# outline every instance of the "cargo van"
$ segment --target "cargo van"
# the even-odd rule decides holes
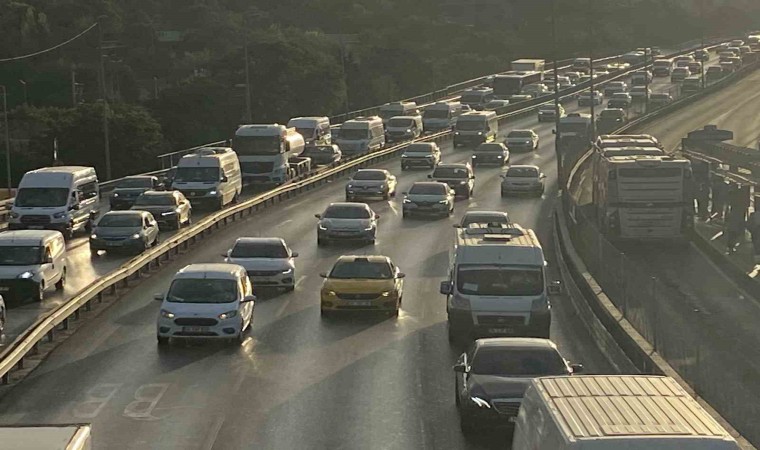
[[[455,124],[457,119],[463,112],[462,104],[459,102],[437,102],[426,107],[423,113],[423,124],[425,132],[436,132],[451,129]]]
[[[419,114],[414,116],[393,116],[386,124],[386,142],[397,142],[410,139],[415,139],[421,136],[423,132],[423,123],[422,118]]]
[[[95,169],[91,167],[71,166],[62,166],[39,169],[28,172],[22,178],[12,207],[8,226],[9,230],[30,229],[48,229],[60,231],[67,238],[71,238],[76,231],[89,230],[93,220],[99,213],[100,205],[99,184]]]
[[[386,103],[380,107],[379,116],[381,118],[384,125],[393,117],[398,116],[415,116],[420,114],[418,106],[415,102],[400,101],[398,102]]]
[[[351,156],[369,152],[382,148],[386,144],[385,135],[385,131],[383,125],[383,120],[376,115],[371,117],[358,118],[344,122],[341,126],[339,136],[337,143],[344,156]]]
[[[545,283],[545,259],[541,245],[533,230],[526,229],[516,224],[471,224],[468,228],[457,229],[456,242],[451,252],[448,279],[440,284],[440,292],[447,296],[448,333],[450,341],[488,337],[522,336],[548,338],[551,324],[551,309],[547,287]]]
[[[463,114],[458,118],[455,126],[454,139],[454,146],[467,145],[477,145],[481,143],[494,141],[498,135],[499,127],[496,111],[477,111]]]
[[[464,91],[459,99],[461,103],[470,107],[475,110],[482,110],[487,103],[494,99],[494,89],[483,87],[471,88]]]
[[[652,71],[654,76],[670,76],[673,65],[673,59],[656,59],[653,64],[653,69]]]
[[[575,376],[538,377],[532,380],[523,398],[516,422],[512,446],[513,450],[694,450],[739,450],[739,446],[727,431],[720,425],[672,378],[656,376],[618,375]]]
[[[288,128],[295,128],[298,133],[302,135],[306,146],[331,145],[332,141],[330,122],[328,117],[298,117],[290,119],[287,125]]]
[[[60,232],[51,230],[19,230],[0,233],[0,294],[7,299],[23,300],[30,298],[36,301],[42,301],[44,297],[44,292],[51,289],[62,290],[65,286],[67,267],[66,248],[64,238]]]
[[[172,189],[181,191],[193,206],[199,205],[219,209],[233,202],[238,201],[242,190],[242,177],[240,165],[237,154],[229,147],[204,147],[191,154],[184,156],[179,160],[172,183]]]

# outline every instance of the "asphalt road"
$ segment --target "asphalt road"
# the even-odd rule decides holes
[[[507,209],[514,221],[536,230],[550,257],[550,276],[558,276],[551,264],[551,214],[555,200],[556,168],[550,124],[538,125],[533,115],[513,122],[501,130],[534,127],[543,142],[536,154],[512,154],[512,163],[537,163],[547,175],[547,194],[542,198],[499,198],[499,168],[478,168],[474,198],[457,202],[455,217],[437,220],[401,220],[401,198],[371,204],[382,217],[376,247],[316,247],[315,214],[330,202],[343,200],[343,182],[332,183],[225,229],[134,288],[126,297],[89,323],[52,353],[48,360],[0,401],[0,424],[92,421],[96,445],[104,448],[215,449],[242,448],[504,448],[507,438],[501,433],[488,433],[472,442],[466,442],[459,431],[452,390],[453,376],[451,366],[461,349],[451,349],[446,338],[444,297],[437,293],[439,281],[444,278],[453,237],[452,226],[466,209]],[[279,235],[301,254],[297,261],[298,285],[294,293],[264,298],[257,303],[252,335],[240,349],[214,345],[178,345],[159,352],[155,342],[155,321],[159,304],[152,300],[153,293],[165,290],[175,271],[188,263],[218,261],[235,238],[248,235]],[[339,254],[374,253],[389,255],[407,274],[403,310],[398,320],[357,316],[324,321],[319,316],[318,293],[322,281],[316,274],[328,270]],[[570,307],[559,298],[555,303],[552,337],[570,360],[583,363],[590,373],[608,373],[614,370],[589,337]],[[381,164],[399,176],[399,193],[429,172],[400,172],[397,159]],[[444,147],[445,162],[469,160],[469,150]]]

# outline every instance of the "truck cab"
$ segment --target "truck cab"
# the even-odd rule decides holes
[[[304,138],[296,129],[277,124],[271,124],[261,125],[256,124],[252,125],[243,125],[238,128],[233,139],[233,148],[238,155],[244,179],[249,180],[254,184],[275,185],[283,184],[294,176],[288,161],[302,152],[305,146]]]

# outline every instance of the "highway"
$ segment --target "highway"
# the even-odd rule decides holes
[[[470,443],[463,441],[453,400],[451,366],[461,349],[451,349],[446,338],[444,297],[438,294],[438,283],[445,277],[454,224],[466,209],[506,209],[517,223],[536,229],[550,257],[550,279],[556,276],[551,247],[552,215],[557,172],[550,124],[537,125],[535,115],[510,122],[503,130],[534,127],[542,139],[537,154],[512,154],[512,163],[537,163],[548,176],[545,198],[499,198],[499,168],[478,168],[474,198],[457,202],[454,218],[434,220],[401,220],[401,198],[370,203],[382,217],[376,247],[331,246],[317,249],[314,213],[319,213],[331,201],[342,201],[344,184],[336,181],[225,229],[139,284],[120,301],[88,323],[50,355],[49,359],[3,398],[0,423],[59,422],[92,422],[97,446],[105,448],[211,449],[244,448],[503,448],[506,440],[501,433],[488,433]],[[252,335],[240,349],[211,344],[175,345],[159,352],[155,340],[155,321],[159,303],[152,301],[153,293],[165,290],[175,271],[188,263],[218,261],[237,236],[279,235],[300,255],[297,261],[298,284],[295,293],[265,297],[257,303]],[[407,273],[404,303],[398,320],[358,316],[321,320],[317,297],[321,281],[317,274],[327,270],[341,253],[376,253],[388,255]],[[612,364],[599,352],[570,307],[559,298],[555,303],[552,337],[571,361],[584,363],[589,373],[611,373]],[[397,159],[380,165],[399,176],[399,193],[427,175],[427,171],[400,172]],[[470,151],[444,146],[444,162],[468,161]],[[654,87],[667,90],[667,84],[660,82]],[[573,102],[568,111],[578,111]]]

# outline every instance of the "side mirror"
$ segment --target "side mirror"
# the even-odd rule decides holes
[[[450,295],[452,292],[452,286],[450,281],[445,281],[440,283],[440,285],[439,292],[444,295]]]
[[[406,277],[406,274],[404,273],[398,273],[397,276],[397,278],[401,279]]]
[[[221,256],[225,258],[229,257],[232,251],[231,249],[226,252],[227,253],[222,253]]]
[[[428,179],[432,179],[433,178],[432,174],[428,174],[427,177]]]
[[[314,218],[321,219],[321,214],[315,214],[314,216],[316,217]]]
[[[291,255],[292,258],[295,258],[299,256],[299,253],[297,252],[292,252]]]
[[[327,278],[327,273],[321,273],[318,275],[322,278]]]
[[[81,207],[80,204],[77,203],[70,206],[69,209],[71,211],[76,211],[80,210]]]
[[[381,218],[380,217],[380,216],[379,214],[375,214],[374,218],[377,219]]]
[[[163,301],[164,299],[164,294],[162,293],[158,293],[154,294],[154,300],[159,301]]]
[[[466,364],[462,362],[455,364],[453,367],[454,372],[461,373],[466,373],[468,372],[468,368]]]
[[[550,296],[551,295],[559,295],[562,293],[562,289],[561,282],[559,281],[553,281],[547,286],[547,290]]]
[[[571,368],[573,374],[576,374],[583,373],[584,369],[583,365],[581,364],[570,364],[570,368]]]
[[[255,302],[256,298],[256,296],[254,295],[246,295],[241,301],[241,303]]]

